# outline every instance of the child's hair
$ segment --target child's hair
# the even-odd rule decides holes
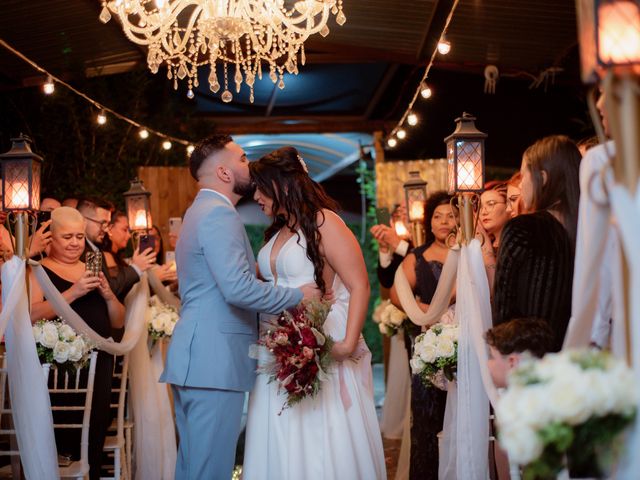
[[[484,336],[488,345],[494,348],[503,355],[508,355],[512,353],[521,353],[527,351],[536,357],[540,358],[546,353],[552,350],[554,342],[554,336],[548,322],[544,319],[528,317],[530,318],[517,318],[498,325],[488,330]]]

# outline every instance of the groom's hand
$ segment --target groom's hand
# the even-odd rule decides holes
[[[299,287],[303,294],[303,300],[310,300],[314,299],[317,300],[321,299],[322,295],[321,291],[315,283],[309,283],[303,285]]]

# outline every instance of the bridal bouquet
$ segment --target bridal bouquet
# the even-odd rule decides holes
[[[389,337],[395,335],[407,319],[407,315],[403,311],[399,309],[388,300],[382,300],[374,310],[372,318],[379,326],[380,333]]]
[[[434,386],[446,391],[446,381],[454,381],[457,368],[458,339],[459,331],[458,325],[445,323],[436,323],[426,332],[419,335],[416,339],[410,364],[413,374],[419,375],[426,386]]]
[[[92,350],[94,350],[94,345],[85,337],[76,333],[74,329],[59,318],[52,320],[43,319],[36,322],[32,328],[38,355],[41,363],[49,363],[60,368],[66,368],[74,370],[83,367],[87,361]]]
[[[556,354],[549,354],[540,360],[527,358],[510,374],[508,388],[496,406],[496,417],[500,441],[512,461],[520,465],[524,465],[525,479],[555,477],[562,469],[566,458],[572,473],[581,476],[599,476],[612,461],[619,446],[615,441],[619,435],[633,420],[636,413],[637,398],[633,373],[624,362],[616,359],[606,353],[593,350],[579,351],[566,351]]]
[[[309,396],[315,396],[321,387],[321,383],[326,377],[325,373],[331,362],[330,352],[334,342],[331,338],[323,332],[323,326],[331,307],[330,303],[322,301],[307,301],[295,308],[285,311],[271,323],[267,333],[260,339],[259,344],[265,346],[274,357],[271,362],[261,367],[261,371],[269,375],[269,381],[276,381],[281,389],[286,391],[287,399],[282,409],[292,406]]]
[[[148,325],[148,331],[151,338],[155,341],[171,336],[175,327],[176,322],[179,320],[179,313],[176,307],[164,303],[155,295],[151,297],[149,302],[150,312],[150,317]]]

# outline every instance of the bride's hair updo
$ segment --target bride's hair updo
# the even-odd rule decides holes
[[[301,228],[307,241],[307,256],[314,266],[314,280],[323,293],[327,290],[323,277],[324,261],[320,253],[320,247],[321,235],[318,228],[324,221],[323,209],[338,211],[338,204],[326,194],[321,185],[311,179],[307,172],[306,165],[297,151],[294,147],[282,147],[264,156],[257,161],[250,163],[251,178],[259,190],[273,201],[273,222],[267,229],[265,233],[266,242],[281,229],[285,227],[299,236],[295,228]],[[284,211],[279,214],[274,214],[280,210]]]

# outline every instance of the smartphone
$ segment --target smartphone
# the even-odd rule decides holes
[[[151,248],[155,248],[155,237],[154,237],[150,235],[140,235],[139,240],[139,252],[143,253],[146,249]]]
[[[169,220],[169,232],[170,234],[179,235],[181,229],[182,223],[182,218],[178,217],[170,217]]]
[[[376,215],[377,223],[383,225],[390,226],[391,216],[388,208],[386,207],[382,207],[380,208],[376,208]]]
[[[165,264],[169,264],[173,262],[175,262],[175,251],[166,251],[165,254]]]
[[[85,270],[91,272],[92,276],[97,276],[102,270],[102,265],[103,257],[102,252],[98,252],[88,251],[85,258]]]
[[[40,228],[42,224],[50,220],[51,218],[51,212],[49,211],[37,211],[36,216],[37,222],[36,229]]]

